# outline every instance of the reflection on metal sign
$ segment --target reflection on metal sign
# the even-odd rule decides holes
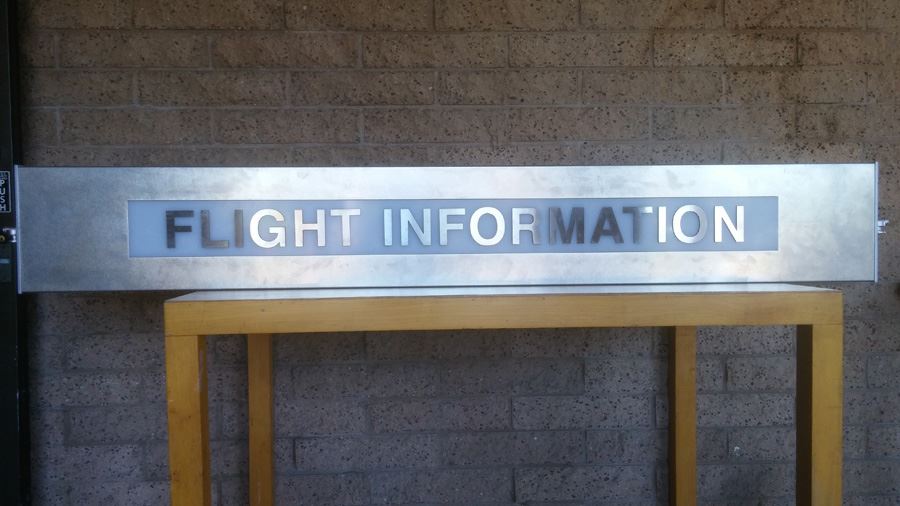
[[[823,281],[872,280],[876,278],[875,222],[877,169],[874,164],[810,164],[802,165],[742,165],[540,167],[233,168],[19,168],[21,283],[24,291],[514,285]]]
[[[10,177],[10,171],[0,171],[0,213],[11,213]]]

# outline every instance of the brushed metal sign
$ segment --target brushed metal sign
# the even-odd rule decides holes
[[[873,164],[805,164],[801,165],[706,165],[680,166],[296,168],[19,168],[21,283],[24,291],[523,285],[821,281],[876,280],[876,206],[877,167]]]

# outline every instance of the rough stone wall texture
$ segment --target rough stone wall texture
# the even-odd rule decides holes
[[[21,9],[25,163],[39,165],[212,165],[609,164],[757,162],[835,162],[873,160],[881,162],[881,214],[900,224],[900,0],[22,0]],[[665,502],[665,341],[660,330],[551,330],[487,332],[367,333],[277,338],[277,491],[280,504],[656,504]],[[30,297],[34,495],[40,505],[164,504],[168,495],[160,303],[171,294],[41,294]],[[793,491],[793,339],[790,329],[703,329],[699,345],[699,490],[705,504],[791,504]],[[846,505],[900,505],[900,229],[880,238],[882,283],[839,285],[846,292]],[[216,505],[246,504],[245,341],[224,336],[210,341],[211,413]]]

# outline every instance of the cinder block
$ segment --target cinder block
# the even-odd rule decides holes
[[[625,2],[613,0],[582,0],[581,5],[581,22],[583,27],[590,29],[615,30],[630,29],[681,28],[706,29],[720,28],[723,24],[723,11],[721,2],[714,0],[688,0],[684,1],[668,0],[637,0]]]
[[[845,354],[843,363],[844,385],[844,389],[858,389],[865,388],[867,383],[866,378],[867,372],[866,361],[866,357],[861,355],[851,355]]]
[[[565,141],[588,140],[634,140],[647,138],[650,132],[649,111],[644,108],[622,107],[610,107],[576,108],[517,108],[510,112],[510,138],[514,141]]]
[[[869,0],[866,5],[867,23],[868,28],[873,29],[896,29],[900,28],[900,6],[893,0]]]
[[[668,448],[668,440],[666,431],[658,430],[615,430],[587,431],[587,461],[594,464],[627,466],[636,465],[650,465],[660,462],[665,462]]]
[[[796,141],[798,142],[725,142],[723,160],[726,163],[833,163],[839,160],[861,160],[865,158],[863,144],[847,142]]]
[[[667,428],[669,425],[669,400],[667,395],[659,395],[654,396],[654,420],[656,428]]]
[[[590,428],[622,428],[627,427],[646,428],[651,426],[651,396],[607,396],[587,395],[578,396],[521,397],[513,399],[513,425],[516,429],[533,430],[544,430]]]
[[[275,496],[290,498],[300,504],[338,504],[350,506],[361,506],[370,504],[369,487],[364,473],[343,473],[341,474],[306,475],[277,475],[275,482]]]
[[[886,50],[888,39],[884,34],[855,31],[851,32],[816,32],[799,34],[799,64],[806,65],[826,66],[831,65],[875,65],[885,63],[887,55]]]
[[[82,445],[120,443],[138,443],[150,440],[164,440],[166,436],[166,406],[158,404],[141,404],[143,405],[123,406],[94,407],[71,409],[67,412],[68,443],[74,445]]]
[[[886,255],[882,252],[891,251],[900,251],[900,236],[886,237],[883,234],[879,239],[878,251],[880,252],[878,269],[879,277],[882,281],[888,279],[900,279],[900,255]],[[893,189],[900,187],[900,171],[897,171],[897,182],[881,179],[879,183],[880,202],[887,202],[887,195],[897,195]],[[890,223],[895,223],[900,220],[900,207],[896,206],[890,206],[892,207],[882,211],[879,217],[890,220]]]
[[[865,283],[844,282],[828,285],[834,288],[841,290],[844,296],[844,314],[846,319],[855,320],[879,320],[894,321],[895,328],[900,321],[900,314],[896,313],[897,299],[897,282]],[[900,124],[900,115],[894,118],[888,116],[894,112],[889,109],[896,109],[900,114],[900,105],[894,108],[887,106],[881,111],[877,111],[874,107],[872,112],[881,115],[872,119],[873,124],[865,128],[873,135],[877,135],[878,125],[881,121]],[[891,184],[889,179],[887,184]]]
[[[683,70],[585,70],[583,81],[583,96],[585,103],[629,104],[652,105],[716,105],[722,100],[723,72],[701,69]]]
[[[185,29],[189,28],[204,29],[281,29],[284,23],[283,2],[279,0],[207,0],[188,2],[177,0],[133,0],[135,25],[139,28],[159,29],[172,28]]]
[[[742,29],[749,28],[865,28],[864,10],[866,0],[804,0],[788,2],[781,2],[777,0],[726,0],[726,23],[729,27]]]
[[[719,66],[723,65],[758,66],[773,66],[794,65],[796,58],[797,43],[794,35],[775,33],[734,33],[716,32],[704,33],[682,32],[663,32],[655,35],[654,44],[655,66]]]
[[[242,478],[223,478],[216,480],[215,485],[213,487],[214,491],[218,485],[221,492],[219,506],[245,506],[249,501],[249,487],[246,479]],[[280,498],[275,499],[280,501]]]
[[[642,66],[650,64],[652,39],[647,34],[635,32],[620,32],[618,33],[564,33],[542,34],[519,34],[510,36],[510,65],[514,67],[561,67],[584,66]]]
[[[698,358],[697,363],[696,380],[698,392],[720,392],[725,389],[726,371],[725,366],[721,360],[717,358]],[[659,391],[664,391],[666,386],[662,386]]]
[[[215,141],[228,144],[289,144],[307,142],[355,142],[359,140],[358,112],[348,109],[324,109],[320,110],[300,109],[282,109],[278,110],[264,109],[217,110],[214,117]]]
[[[701,163],[720,163],[722,148],[720,144],[715,142],[682,142],[632,141],[627,143],[623,142],[599,143],[587,142],[582,145],[583,157],[586,164],[606,164],[621,165],[644,164],[678,164]]]
[[[739,462],[766,461],[791,461],[796,458],[796,431],[792,428],[753,428],[735,429],[729,432],[728,449],[731,460]]]
[[[133,372],[96,372],[92,373],[69,373],[57,375],[38,376],[32,384],[31,392],[32,402],[41,407],[54,408],[77,406],[106,406],[120,404],[136,404],[142,400],[142,374]]]
[[[795,361],[793,357],[783,356],[769,356],[767,357],[748,357],[730,358],[726,359],[728,390],[733,391],[743,391],[790,390],[794,388],[796,373]]]
[[[246,33],[234,32],[215,35],[212,39],[212,65],[223,67],[261,67],[268,68],[277,67],[342,68],[355,66],[359,60],[357,35],[346,33],[304,33],[271,31]]]
[[[247,352],[247,341],[245,335],[224,335],[222,336],[207,336],[207,347],[209,351],[213,356],[210,360],[218,364],[231,365],[242,365],[246,364]]]
[[[484,334],[484,355],[499,358],[506,357],[529,358],[574,358],[584,356],[587,348],[585,329],[509,329],[492,331]]]
[[[867,433],[865,449],[865,454],[870,457],[879,458],[895,458],[900,456],[900,426],[874,426],[866,429]]]
[[[105,71],[70,71],[43,69],[33,69],[23,75],[23,86],[29,90],[25,97],[27,104],[45,106],[104,106],[127,105],[133,102],[132,84],[133,78],[131,72]]]
[[[53,31],[30,28],[24,30],[19,35],[20,40],[19,45],[19,50],[20,64],[22,68],[45,67],[52,67],[56,65],[59,45],[59,35]]]
[[[116,293],[53,293],[31,294],[29,331],[33,333],[65,335],[118,334],[140,332],[159,332],[162,328],[162,306],[165,299],[172,296],[168,293],[152,292],[136,293],[124,297]],[[119,318],[109,318],[111,314],[119,315]]]
[[[441,391],[447,395],[474,395],[497,394],[522,395],[560,394],[580,394],[584,388],[582,365],[581,361],[568,359],[502,359],[488,360],[468,359],[464,361],[455,361],[444,364],[441,369]]]
[[[275,405],[275,433],[280,437],[358,434],[366,430],[366,420],[365,407],[359,400],[353,399],[324,400],[319,399],[302,399],[304,400],[278,401]],[[239,436],[245,434],[247,429],[246,405],[236,404],[224,411],[223,434]]]
[[[388,146],[366,145],[337,145],[335,146],[306,146],[293,149],[291,156],[293,166],[414,166],[426,164],[427,160],[427,146]]]
[[[437,367],[433,364],[383,363],[373,364],[340,364],[328,365],[312,364],[296,367],[293,372],[292,391],[297,398],[327,398],[345,396],[383,397],[404,396],[427,396],[435,394],[438,389],[439,376]]]
[[[521,71],[456,71],[441,73],[439,84],[438,101],[443,104],[508,105],[525,104],[574,104],[579,102],[578,72],[570,70],[525,70]]]
[[[724,462],[729,458],[728,439],[728,431],[725,429],[713,429],[699,429],[696,436],[697,454],[697,461],[700,463],[711,463]]]
[[[844,466],[844,489],[847,494],[884,495],[900,495],[900,462],[879,460],[877,461],[849,461]]]
[[[733,140],[747,140],[758,139],[785,140],[794,132],[794,109],[790,106],[775,107],[711,108],[661,108],[654,111],[654,126],[653,137],[662,140],[708,140],[712,139]]]
[[[278,363],[293,364],[309,362],[339,362],[364,360],[366,350],[366,334],[359,332],[349,332],[351,333],[296,334],[279,334],[274,337],[274,358]]]
[[[735,104],[827,103],[859,104],[867,101],[867,73],[860,70],[827,70],[747,70],[726,72],[725,103]]]
[[[355,1],[305,0],[286,0],[285,5],[285,18],[287,28],[293,30],[322,30],[361,31],[365,30],[394,31],[414,30],[423,31],[433,28],[432,17],[432,2],[428,0],[359,0]]]
[[[375,432],[435,431],[441,430],[470,431],[498,430],[510,429],[510,399],[495,397],[475,397],[456,399],[418,399],[373,401],[368,404],[367,414],[371,430]]]
[[[844,425],[843,433],[843,451],[845,459],[859,459],[864,458],[867,452],[867,432],[865,427],[850,425]]]
[[[523,329],[491,332],[485,339],[487,355],[498,357],[539,358],[579,358],[587,356],[650,356],[655,329]]]
[[[214,477],[232,477],[239,476],[244,473],[246,468],[249,457],[249,449],[246,441],[213,441],[210,443],[211,467],[211,475]],[[279,442],[284,440],[276,440],[275,443]]]
[[[428,158],[429,163],[440,165],[458,166],[475,165],[536,165],[540,166],[553,165],[577,165],[583,163],[578,146],[545,144],[525,144],[517,143],[500,146],[468,145],[434,145],[429,147]]]
[[[291,166],[289,148],[248,146],[242,147],[220,146],[213,147],[201,146],[199,147],[170,147],[133,149],[132,164],[139,166],[227,166],[236,167],[259,166]]]
[[[123,148],[95,147],[71,147],[43,146],[35,144],[23,148],[22,158],[23,164],[35,166],[51,166],[55,164],[74,167],[85,166],[133,166],[133,153]]]
[[[43,334],[34,332],[29,330],[28,357],[28,366],[33,375],[36,377],[38,371],[45,375],[49,375],[62,372],[65,368],[65,360],[67,348],[70,339],[61,334]],[[29,311],[34,307],[33,304],[28,304],[25,309]]]
[[[65,363],[67,368],[78,370],[93,370],[116,369],[123,370],[146,369],[158,369],[163,367],[164,361],[164,343],[158,334],[131,334],[119,336],[92,336],[80,337],[67,347]]]
[[[736,327],[702,327],[698,329],[697,345],[699,354],[703,355],[752,354],[757,355],[786,354],[794,352],[796,327],[780,326],[760,327],[734,326]]]
[[[154,110],[129,108],[127,109],[75,109],[63,111],[61,115],[63,144],[94,144],[101,145],[130,144],[191,144],[208,142],[210,138],[209,129],[209,112],[197,110]]]
[[[331,472],[380,470],[404,468],[419,468],[438,467],[440,460],[438,436],[432,435],[380,435],[378,436],[349,436],[306,438],[295,440],[294,452],[297,460],[297,469],[303,472]]]
[[[47,464],[45,461],[52,460],[65,445],[66,423],[66,413],[64,409],[42,407],[33,403],[29,406],[30,438],[30,450],[32,454],[32,468],[39,468]]]
[[[697,398],[697,424],[701,427],[713,427],[726,426],[739,427],[791,425],[794,421],[794,396],[790,394],[699,394]]]
[[[209,62],[207,37],[198,33],[175,31],[105,31],[66,31],[60,33],[60,64],[64,67],[206,67]]]
[[[513,490],[512,473],[506,469],[468,469],[464,470],[424,470],[383,473],[373,473],[368,476],[372,492],[372,499],[375,503],[383,504],[421,503],[428,502],[468,504],[497,502],[506,503],[513,501]]]
[[[843,105],[807,105],[799,107],[797,123],[799,137],[810,139],[824,139],[834,141],[850,141],[859,140],[874,141],[896,137],[895,132],[900,131],[900,108],[895,105],[877,105],[865,106]]]
[[[43,506],[67,506],[70,504],[69,500],[71,489],[71,485],[63,482],[51,482],[34,476],[36,473],[32,470],[31,498],[32,504]]]
[[[98,446],[67,446],[59,449],[52,460],[45,461],[45,465],[36,470],[36,480],[48,480],[59,483],[70,483],[91,480],[99,480],[108,481],[125,480],[136,481],[142,479],[141,470],[141,447],[134,445],[102,445]]]
[[[845,319],[844,330],[844,339],[845,353],[867,353],[900,352],[900,332],[895,322],[871,320]]]
[[[365,67],[431,68],[438,67],[466,68],[471,67],[487,68],[494,67],[506,67],[508,59],[508,51],[507,36],[498,34],[379,34],[363,36],[363,61]]]
[[[57,118],[57,111],[54,109],[31,108],[24,111],[21,121],[22,135],[26,138],[34,145],[51,145],[58,144],[59,140]]]
[[[870,99],[883,104],[887,104],[900,102],[900,68],[884,67],[873,69],[867,72],[868,76],[867,91]]]
[[[433,72],[396,72],[362,71],[332,72],[314,72],[292,73],[289,94],[292,104],[305,106],[324,105],[425,105],[434,103],[436,77]]]
[[[23,4],[22,14],[25,26],[47,28],[111,28],[118,29],[130,27],[132,19],[132,6],[130,0],[37,0]]]
[[[286,101],[286,74],[282,72],[237,71],[148,71],[139,73],[137,79],[138,99],[142,104],[160,106],[267,106],[284,105]]]
[[[166,503],[170,500],[170,489],[168,481],[147,481],[137,482],[117,481],[111,482],[106,480],[99,482],[75,481],[71,486],[70,496],[72,504],[127,504],[133,506],[153,506]]]
[[[897,382],[900,377],[900,353],[892,353],[890,354],[879,354],[870,356],[868,364],[868,386],[871,388],[893,388],[897,386]]]
[[[247,397],[247,372],[246,367],[240,366],[231,366],[210,362],[208,368],[208,381],[209,399],[212,401],[244,401]],[[277,386],[282,381],[279,376],[277,371],[275,381]]]
[[[363,122],[364,138],[367,142],[390,143],[464,142],[497,142],[505,137],[506,119],[502,111],[487,109],[470,109],[394,109],[368,110],[363,113]]]
[[[589,393],[601,394],[605,393],[622,394],[637,394],[664,391],[666,387],[666,367],[662,361],[655,359],[611,359],[605,358],[586,359],[584,377],[585,391]]]
[[[518,468],[515,473],[515,487],[517,499],[524,502],[545,501],[564,501],[571,500],[602,501],[636,499],[642,498],[646,500],[653,496],[655,476],[652,466],[601,467],[558,467]]]
[[[843,502],[844,506],[896,506],[898,500],[898,496],[879,496],[863,495],[865,496],[845,497]]]
[[[755,464],[733,465],[714,464],[698,466],[698,495],[705,498],[716,499],[759,498],[763,499],[794,495],[794,464]]]
[[[468,467],[537,464],[543,465],[580,463],[584,461],[585,436],[582,431],[552,431],[548,432],[511,432],[459,433],[449,434],[443,437],[442,444],[446,465]]]
[[[578,24],[578,0],[573,0],[435,0],[435,8],[436,30],[456,30],[477,31],[496,30],[507,31],[526,30],[530,31],[551,30],[569,30],[576,29]]]

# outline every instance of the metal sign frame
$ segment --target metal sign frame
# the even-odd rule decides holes
[[[89,290],[337,288],[458,286],[869,281],[877,279],[876,223],[877,169],[876,164],[850,164],[492,167],[231,167],[144,167],[76,168],[19,167],[21,286],[24,291]],[[435,208],[459,198],[476,203],[460,221],[468,224],[477,207],[514,199],[569,199],[593,202],[605,199],[726,199],[777,197],[778,249],[759,251],[710,251],[700,247],[659,251],[518,251],[436,254],[434,243],[427,255],[396,247],[389,253],[274,256],[135,256],[129,245],[131,203],[168,200],[176,211],[157,210],[159,227],[170,226],[174,242],[190,238],[213,242],[229,232],[227,228],[210,238],[203,211],[212,201],[305,202],[336,202],[335,206],[364,207],[361,201],[434,203]],[[285,214],[281,228],[302,237],[288,222],[295,214]],[[340,231],[340,218],[332,217],[329,229]],[[586,241],[594,228],[593,220],[586,226]],[[156,240],[166,243],[168,234],[160,232]],[[306,248],[317,246],[310,236]],[[443,209],[431,209],[435,218]]]

